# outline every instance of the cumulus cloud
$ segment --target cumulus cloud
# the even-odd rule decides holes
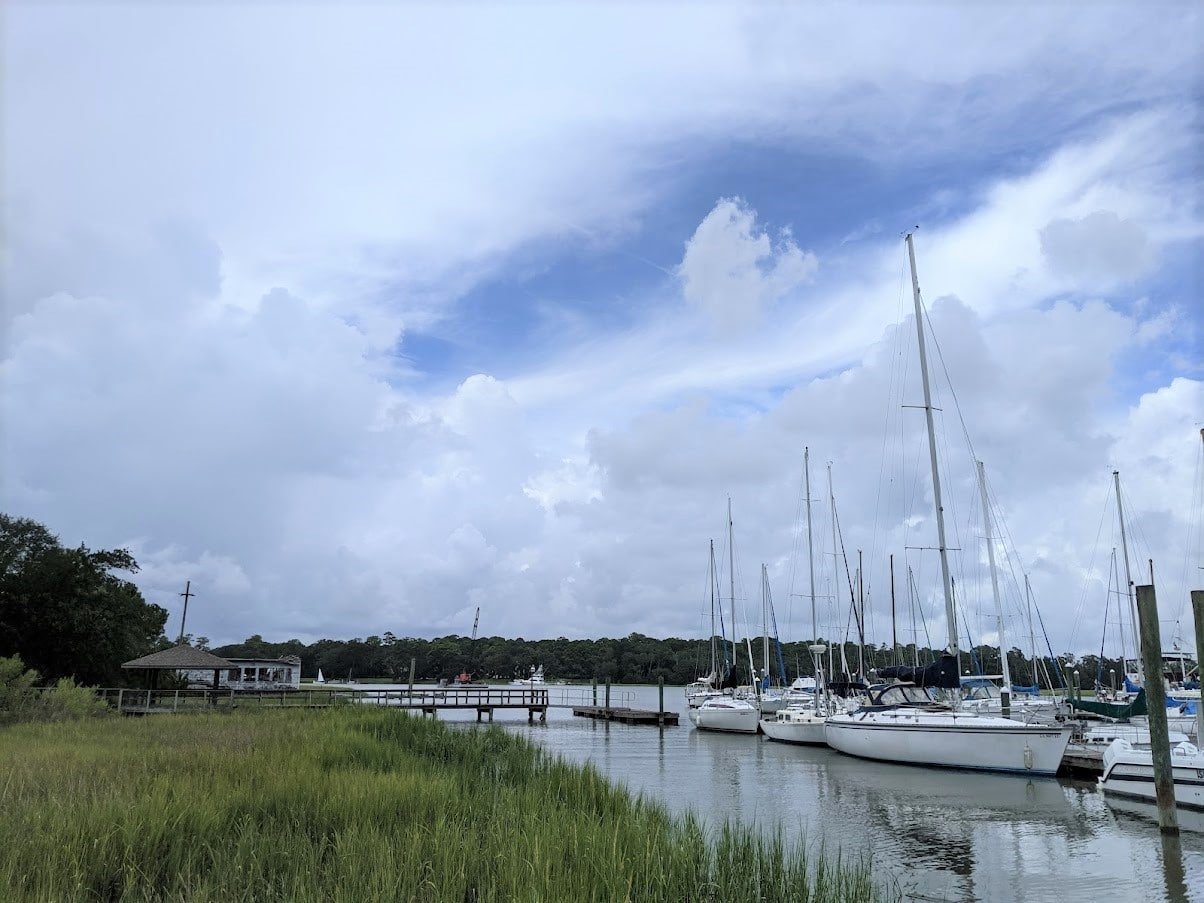
[[[775,239],[757,226],[755,213],[739,198],[721,199],[702,221],[686,244],[683,258],[678,270],[686,300],[704,311],[718,329],[744,329],[759,322],[764,307],[772,304],[812,277],[819,264],[814,254],[801,250],[785,230]]]
[[[1047,13],[1066,36],[1051,50],[1027,17],[976,12],[976,41],[949,41],[965,22],[938,9],[922,12],[930,26],[904,32],[880,12],[771,22],[715,6],[694,17],[657,6],[633,29],[629,10],[537,11],[542,41],[530,43],[531,22],[511,9],[466,21],[430,7],[375,8],[365,19],[317,8],[284,22],[273,11],[188,8],[124,19],[113,9],[46,13],[25,6],[8,18],[5,80],[5,336],[0,368],[4,509],[43,519],[67,541],[136,549],[147,594],[179,615],[177,593],[192,578],[191,630],[215,638],[467,632],[477,604],[487,631],[524,636],[700,632],[707,538],[724,534],[724,497],[734,497],[741,600],[751,601],[759,559],[770,564],[782,626],[800,636],[798,494],[803,445],[811,446],[817,496],[831,459],[847,548],[866,551],[874,637],[883,637],[886,553],[932,543],[920,425],[889,400],[917,401],[910,324],[898,311],[901,252],[876,198],[854,197],[844,227],[796,242],[784,217],[731,198],[745,183],[695,189],[690,168],[738,135],[753,149],[786,148],[888,169],[913,156],[934,175],[919,254],[934,327],[974,439],[1056,637],[1097,616],[1065,611],[1081,580],[1111,466],[1121,466],[1159,521],[1146,529],[1160,556],[1178,554],[1183,426],[1200,410],[1199,381],[1181,376],[1137,387],[1116,377],[1136,343],[1154,354],[1197,321],[1168,323],[1171,301],[1134,259],[1106,260],[1133,222],[1158,260],[1197,233],[1181,160],[1194,141],[1166,94],[1194,57],[1190,31],[1135,13],[1120,47],[1114,18]],[[674,284],[631,289],[632,320],[619,328],[590,315],[535,358],[521,324],[496,339],[515,355],[434,375],[401,367],[412,325],[457,318],[456,300],[534,242],[637,232],[654,209],[669,208],[683,254]],[[983,588],[966,454],[948,455],[963,597],[976,613]],[[942,632],[931,556],[910,557],[931,635]],[[964,184],[954,163],[987,148],[1008,166]],[[1139,310],[1101,289],[1097,269],[1152,299]],[[825,597],[844,599],[827,538],[818,543]],[[797,54],[799,31],[847,36]],[[1169,107],[1112,118],[1118,97],[1138,109],[1155,97]],[[960,433],[945,395],[944,433],[953,447]],[[848,618],[835,602],[824,617],[839,632]],[[1050,117],[1048,83],[1064,87]],[[1089,124],[1067,138],[1067,118]]]

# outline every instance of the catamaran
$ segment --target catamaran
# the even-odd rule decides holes
[[[828,744],[841,752],[871,759],[928,766],[1053,775],[1060,765],[1069,737],[1069,729],[1024,723],[1008,718],[956,710],[960,680],[957,664],[958,640],[937,456],[937,447],[923,327],[923,315],[912,233],[906,239],[911,275],[938,538],[948,634],[948,653],[931,676],[925,674],[924,687],[895,686],[852,713],[838,713],[827,720],[825,734]],[[994,569],[994,550],[990,532],[990,510],[984,505],[988,550],[1000,629],[1003,624]],[[936,704],[927,688],[935,686],[954,693],[952,705]],[[985,498],[985,479],[979,466],[980,487]],[[1002,629],[998,632],[1000,648],[1007,649]],[[1004,655],[1006,685],[1011,688]]]

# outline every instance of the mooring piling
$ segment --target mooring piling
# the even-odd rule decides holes
[[[1175,801],[1174,785],[1168,729],[1165,689],[1163,683],[1161,644],[1155,589],[1153,585],[1136,586],[1136,605],[1138,610],[1140,639],[1144,677],[1143,685],[1146,695],[1159,829],[1164,834],[1178,835],[1179,829]]]

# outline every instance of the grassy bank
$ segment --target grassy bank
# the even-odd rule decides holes
[[[736,826],[709,837],[693,820],[678,818],[609,784],[594,770],[566,764],[500,729],[461,731],[431,721],[380,710],[343,709],[95,720],[51,725],[24,725],[0,730],[0,900],[111,900],[470,901],[484,900],[856,901],[875,897],[866,869],[806,855],[805,850]]]

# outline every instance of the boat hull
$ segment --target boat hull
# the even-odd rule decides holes
[[[1149,802],[1156,802],[1153,766],[1150,749],[1135,749],[1127,741],[1117,740],[1105,753],[1105,773],[1099,780],[1099,786],[1105,795]],[[1184,755],[1176,748],[1171,757],[1176,807],[1204,812],[1204,756],[1198,752]]]
[[[956,713],[936,713],[899,709],[886,712],[859,712],[835,715],[826,722],[826,742],[838,751],[858,757],[898,763],[946,768],[1047,775],[1056,774],[1069,739],[1069,730],[1039,725],[1028,725],[1006,719]]]
[[[762,719],[760,723],[761,730],[771,741],[802,745],[827,746],[825,718],[814,715],[809,718],[796,717],[790,720]]]
[[[721,706],[705,704],[697,708],[690,709],[689,716],[696,728],[708,731],[755,734],[759,726],[759,713],[756,708],[750,706],[746,707]]]

